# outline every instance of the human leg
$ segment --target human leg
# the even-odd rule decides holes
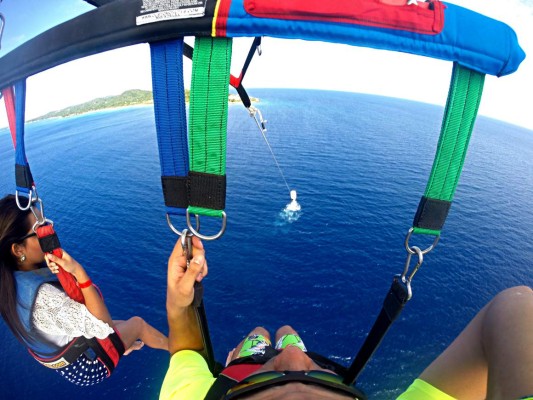
[[[530,287],[520,286],[505,290],[499,294],[481,310],[447,349],[425,369],[420,378],[457,399],[516,399],[533,393],[533,336],[531,332],[533,328],[533,292]]]
[[[245,354],[241,354],[244,346],[250,348],[260,346],[265,346],[270,345],[270,334],[265,328],[261,327],[256,327],[242,340],[236,348],[229,352],[226,362],[226,365],[232,361],[238,358],[245,356]]]
[[[126,321],[113,321],[115,322],[114,326],[118,331],[126,349],[128,349],[133,346],[138,339],[145,343],[149,347],[168,351],[168,338],[159,331],[150,325],[140,317],[136,316]]]
[[[298,333],[289,325],[286,325],[279,328],[276,333],[276,344],[275,348],[278,350],[284,349],[288,346],[292,346],[297,347],[304,352],[308,351],[305,346]]]

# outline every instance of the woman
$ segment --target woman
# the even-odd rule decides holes
[[[168,350],[168,338],[136,315],[126,321],[113,321],[105,304],[98,290],[92,283],[85,269],[65,251],[62,258],[42,252],[38,239],[32,228],[37,220],[30,210],[21,211],[16,204],[15,196],[9,195],[0,200],[0,309],[2,316],[17,339],[36,354],[58,353],[79,337],[81,342],[94,343],[96,347],[102,340],[111,339],[118,352],[116,362],[121,355],[141,348],[145,344],[155,349]],[[113,370],[102,361],[106,355],[85,347],[86,351],[79,355],[73,363],[67,365],[63,362],[48,365],[36,357],[43,364],[57,370],[60,374],[73,383],[84,386],[101,382]],[[59,285],[55,276],[59,270],[59,266],[74,276],[83,295],[85,304],[79,303],[69,298]]]

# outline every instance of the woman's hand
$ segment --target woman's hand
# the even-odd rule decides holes
[[[63,257],[61,258],[49,253],[45,255],[45,259],[48,267],[52,273],[57,274],[59,271],[59,267],[62,267],[65,271],[70,273],[77,277],[81,272],[85,273],[83,267],[73,258],[65,251],[63,249]]]
[[[182,248],[181,239],[178,240],[169,258],[168,265],[167,300],[167,311],[171,314],[174,312],[187,307],[192,304],[194,297],[194,286],[195,282],[199,282],[208,274],[208,269],[203,246],[199,238],[193,236],[192,240],[193,250],[193,258],[190,260],[189,267],[187,267],[187,260]]]

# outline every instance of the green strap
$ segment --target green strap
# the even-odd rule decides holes
[[[485,75],[454,63],[452,77],[439,140],[433,166],[424,195],[420,203],[413,225],[413,232],[422,234],[439,235],[449,210],[463,166],[478,110],[482,94]]]
[[[209,38],[196,38],[194,51],[189,113],[189,142],[190,164],[190,203],[189,212],[193,214],[221,217],[225,203],[226,146],[229,83],[232,43],[231,39],[225,38]]]

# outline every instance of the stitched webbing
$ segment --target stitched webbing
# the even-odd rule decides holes
[[[485,75],[471,70],[454,63],[452,77],[439,140],[433,166],[425,192],[424,198],[430,202],[420,202],[425,204],[448,203],[452,201],[463,166],[478,110],[482,94]],[[414,232],[424,234],[439,235],[444,221],[441,217],[436,219],[441,220],[437,229],[430,229],[419,226],[417,219],[425,212],[419,209],[414,224]],[[447,210],[443,212],[444,219],[447,214]]]
[[[153,89],[154,105],[163,190],[168,213],[184,215],[187,204],[187,190],[185,181],[189,168],[189,159],[187,139],[187,127],[183,75],[183,39],[151,43],[152,85]]]
[[[190,189],[191,193],[189,213],[221,217],[225,202],[226,144],[229,84],[231,56],[231,39],[223,38],[196,38],[193,59],[193,65],[189,114],[189,135],[190,173],[208,174],[203,178],[211,178],[219,183],[210,185],[214,189],[207,194],[202,190],[202,196],[195,196],[196,189],[190,181]]]

